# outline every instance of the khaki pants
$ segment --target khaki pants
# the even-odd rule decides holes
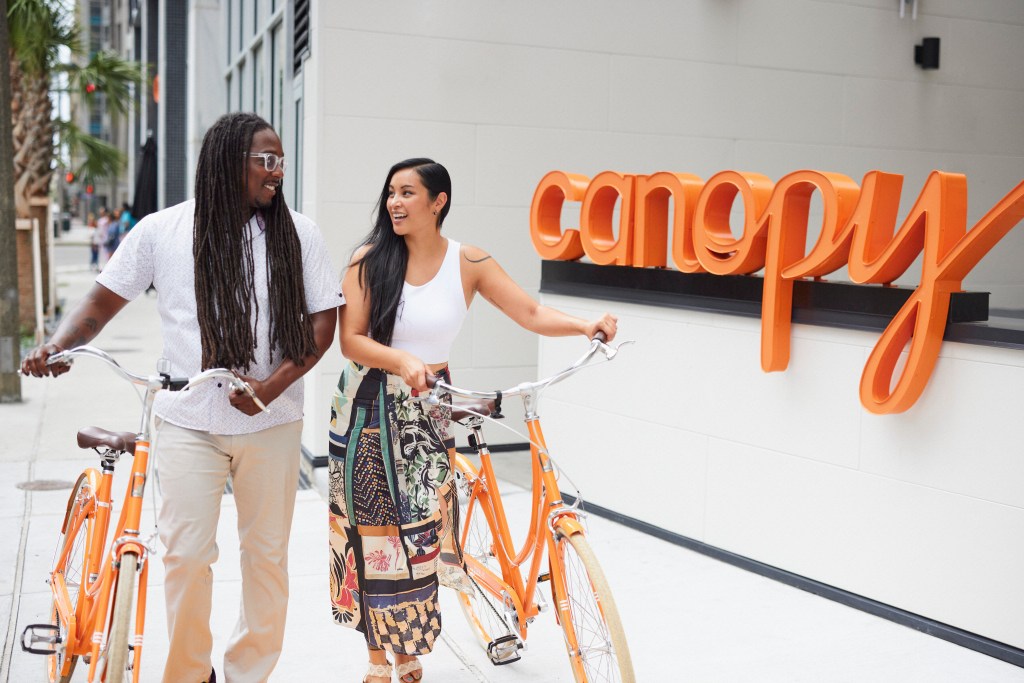
[[[226,650],[221,683],[255,683],[267,680],[278,659],[282,645],[288,597],[287,552],[299,472],[301,420],[251,434],[219,435],[186,429],[159,420],[158,479],[162,499],[158,516],[159,537],[166,548],[164,559],[169,651],[163,678],[164,683],[195,683],[208,680],[211,668],[212,637],[210,627],[213,574],[211,566],[218,557],[216,534],[224,489],[230,475],[238,519],[242,588],[239,618]]]

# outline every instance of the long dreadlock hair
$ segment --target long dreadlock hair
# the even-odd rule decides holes
[[[259,343],[254,332],[260,313],[255,291],[255,267],[252,246],[246,226],[253,210],[248,201],[248,153],[255,133],[272,127],[263,118],[251,113],[233,113],[220,117],[205,134],[196,170],[193,255],[195,263],[195,287],[202,348],[202,368],[224,367],[246,369],[256,362],[255,351]],[[278,348],[286,358],[302,366],[305,357],[318,352],[306,303],[300,241],[284,198],[280,191],[275,193],[269,207],[260,209],[265,224],[266,256],[270,308],[268,330],[270,348]]]
[[[451,205],[451,179],[445,167],[429,158],[412,158],[395,164],[389,171],[376,207],[377,213],[375,224],[360,246],[369,245],[369,249],[358,262],[360,283],[370,302],[369,329],[371,338],[385,345],[390,345],[402,292],[408,260],[408,249],[403,237],[396,234],[387,208],[388,188],[395,173],[414,167],[431,200],[443,192],[447,194],[448,200],[439,212],[436,228],[440,229]]]

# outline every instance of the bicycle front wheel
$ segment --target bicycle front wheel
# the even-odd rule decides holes
[[[107,683],[121,683],[132,680],[132,674],[129,665],[128,654],[132,637],[131,626],[135,592],[136,572],[138,565],[138,556],[131,552],[127,552],[121,557],[120,566],[117,573],[116,593],[112,610],[111,625],[106,645],[104,658],[105,662],[103,680]]]
[[[557,606],[567,606],[560,613],[560,623],[563,630],[574,675],[578,683],[614,682],[633,683],[635,679],[627,642],[613,597],[602,570],[586,538],[579,532],[567,534],[556,531],[555,554],[551,564],[559,564],[562,571],[552,571],[552,588]]]
[[[67,510],[58,540],[52,575],[61,575],[67,593],[68,601],[76,615],[80,614],[79,601],[86,571],[86,554],[87,541],[93,529],[94,502],[92,489],[87,473],[83,473],[77,481],[69,498]],[[48,677],[51,682],[70,683],[78,660],[78,655],[68,653],[70,631],[69,626],[61,617],[54,599],[51,606],[51,623],[57,626],[60,645],[56,653],[48,657]],[[52,591],[54,585],[51,579]]]
[[[470,467],[456,461],[455,466],[456,485],[459,503],[459,537],[468,566],[472,565],[467,558],[471,558],[484,569],[501,578],[502,571],[495,555],[495,538],[491,527],[485,515],[481,499],[474,494],[478,474]],[[486,651],[496,638],[509,635],[512,631],[504,619],[505,609],[503,602],[488,592],[474,579],[473,594],[459,593],[458,597],[463,613],[479,643]],[[470,568],[470,577],[473,578],[474,568]]]

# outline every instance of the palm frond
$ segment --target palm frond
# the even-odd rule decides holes
[[[86,182],[95,182],[102,179],[116,177],[124,168],[126,161],[124,154],[117,148],[85,132],[70,121],[56,121],[56,128],[61,145],[65,146],[71,159],[85,159],[78,166],[71,169]]]
[[[8,11],[8,17],[11,47],[20,67],[27,73],[38,75],[47,73],[59,63],[61,49],[66,48],[76,53],[81,47],[80,30],[73,16],[59,0],[14,0]]]
[[[105,96],[106,105],[118,113],[125,114],[130,110],[133,97],[132,88],[142,83],[143,79],[141,67],[138,62],[126,60],[116,53],[109,51],[101,51],[93,54],[87,63],[83,66],[72,64],[61,65],[59,70],[67,74],[69,90],[76,90],[91,105],[100,94]]]

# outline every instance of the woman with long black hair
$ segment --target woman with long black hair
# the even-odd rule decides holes
[[[425,391],[427,374],[447,379],[449,352],[476,292],[524,328],[548,336],[586,335],[590,339],[600,330],[611,340],[616,334],[616,317],[607,314],[590,323],[538,304],[521,289],[486,251],[443,237],[441,227],[451,205],[451,181],[446,169],[429,158],[403,160],[390,169],[378,202],[376,224],[354,255],[341,285],[347,302],[339,320],[341,350],[349,363],[342,373],[332,404],[330,435],[330,538],[332,611],[336,622],[358,629],[366,638],[370,662],[365,683],[390,682],[391,668],[386,652],[393,653],[400,681],[412,683],[423,678],[418,656],[429,653],[441,630],[437,586],[467,587],[448,511],[456,502],[449,454],[454,447],[447,407],[406,402],[414,392]]]

